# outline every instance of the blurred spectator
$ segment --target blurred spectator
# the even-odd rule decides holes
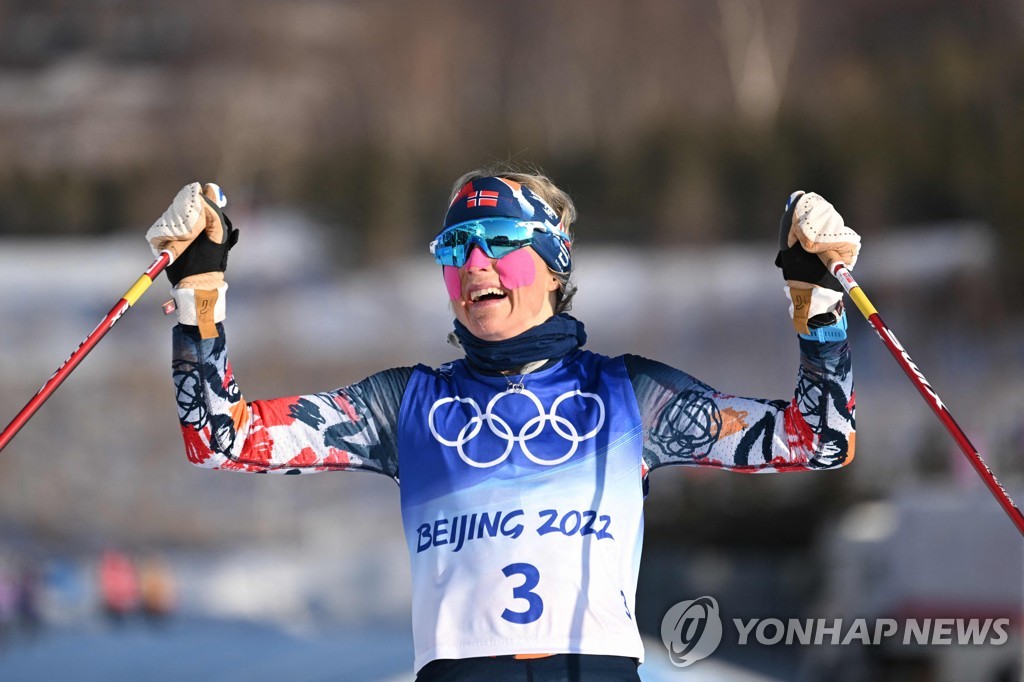
[[[120,623],[137,608],[139,599],[139,588],[135,565],[131,558],[124,553],[116,550],[106,550],[100,559],[99,582],[100,591],[104,612],[113,623]]]
[[[142,562],[139,572],[139,579],[141,591],[142,611],[147,620],[154,622],[161,622],[174,611],[175,601],[175,587],[173,575],[167,563],[159,555],[151,555]]]
[[[0,563],[0,646],[4,645],[14,629],[17,615],[17,587],[13,576],[5,566]]]
[[[99,585],[96,577],[94,559],[84,560],[66,557],[54,557],[45,561],[41,566],[41,589],[42,597],[40,607],[42,620],[48,625],[61,626],[94,619]]]
[[[16,585],[16,604],[17,620],[20,630],[29,635],[37,634],[42,622],[40,607],[42,583],[37,565],[27,563],[21,568]]]

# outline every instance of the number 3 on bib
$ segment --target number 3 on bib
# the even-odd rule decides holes
[[[540,578],[538,568],[528,563],[512,563],[501,570],[506,577],[511,577],[515,575],[522,575],[525,579],[523,583],[512,590],[513,598],[526,600],[529,608],[525,611],[513,611],[506,608],[501,615],[503,619],[516,624],[529,624],[539,619],[543,611],[543,602],[539,595],[532,591],[538,585]]]

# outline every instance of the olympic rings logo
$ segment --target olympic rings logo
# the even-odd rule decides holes
[[[582,442],[594,437],[603,427],[605,419],[605,405],[599,395],[578,390],[566,392],[555,399],[549,410],[545,411],[542,404],[535,394],[526,389],[509,390],[496,394],[482,411],[473,398],[451,397],[441,398],[433,404],[428,414],[428,424],[432,435],[441,444],[454,448],[465,463],[476,468],[490,468],[503,462],[511,453],[517,442],[523,453],[530,461],[543,466],[553,466],[564,462],[573,456]],[[539,413],[525,422],[518,433],[514,433],[508,422],[494,413],[494,408],[501,398],[511,394],[529,398]],[[557,414],[558,408],[565,400],[576,397],[595,401],[598,412],[597,426],[581,435],[575,425],[567,418]],[[439,433],[434,422],[435,413],[440,407],[454,403],[462,403],[470,406],[475,413],[459,431],[455,439],[447,439]],[[506,442],[505,451],[487,461],[476,461],[466,454],[465,445],[479,435],[485,423],[492,434]],[[559,436],[571,444],[568,452],[554,459],[545,459],[531,451],[528,442],[542,434],[548,422]]]

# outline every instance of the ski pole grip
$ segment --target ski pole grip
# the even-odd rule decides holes
[[[193,242],[198,235],[197,233],[185,240],[175,241],[170,242],[161,250],[166,250],[172,254],[171,262],[175,261]]]
[[[209,239],[216,244],[221,244],[224,240],[224,228],[221,220],[212,220],[207,215],[202,224],[195,227],[192,234],[181,239],[168,242],[162,249],[172,253],[171,262],[175,261],[188,249],[198,236],[206,232]],[[207,211],[214,210],[220,213],[220,209],[226,204],[226,198],[217,184],[208,183],[204,186],[202,194],[204,198],[208,203]]]
[[[214,182],[207,182],[203,187],[203,199],[207,205],[203,207],[204,211],[202,220],[196,224],[190,234],[180,238],[168,241],[161,250],[171,254],[171,262],[177,260],[205,230],[208,239],[215,244],[224,244],[224,230],[222,209],[227,205],[227,199],[219,185]]]
[[[836,250],[829,250],[817,254],[829,272],[833,272],[833,266],[835,262],[843,260],[841,256]]]

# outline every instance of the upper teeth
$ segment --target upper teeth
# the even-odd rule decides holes
[[[490,294],[501,295],[504,293],[499,289],[497,288],[488,288],[486,289],[482,289],[472,292],[470,296],[472,301],[475,302],[479,300],[482,296]]]

